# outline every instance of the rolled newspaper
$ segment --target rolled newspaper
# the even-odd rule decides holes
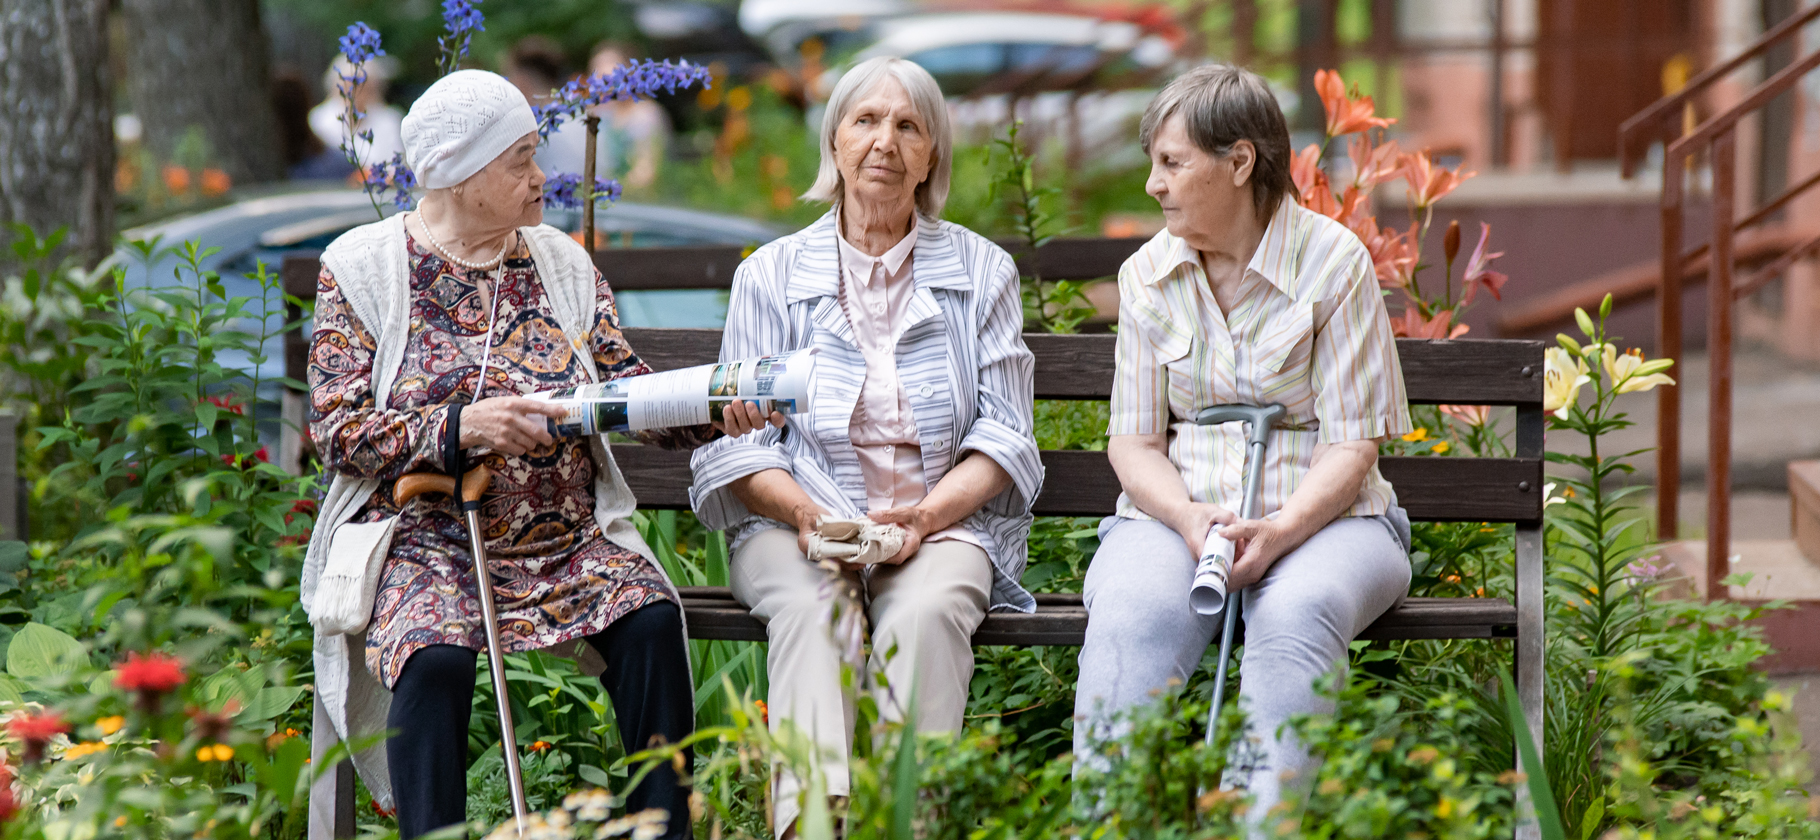
[[[635,376],[535,394],[531,398],[556,402],[568,409],[565,418],[548,420],[552,435],[568,437],[706,424],[720,415],[724,406],[733,401],[755,401],[763,413],[803,414],[809,410],[810,382],[813,371],[813,350],[806,349],[790,353]]]
[[[1209,532],[1198,561],[1190,594],[1191,607],[1198,613],[1204,615],[1218,614],[1224,609],[1227,598],[1227,583],[1234,557],[1234,543],[1219,535],[1216,524]]]

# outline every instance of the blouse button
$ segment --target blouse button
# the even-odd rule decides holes
[[[920,395],[925,398],[933,397],[934,391],[933,385],[925,384],[920,387]]]

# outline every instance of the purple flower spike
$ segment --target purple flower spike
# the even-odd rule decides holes
[[[450,35],[459,35],[474,31],[484,31],[484,16],[476,7],[480,0],[443,0],[442,6],[445,29]]]
[[[646,60],[626,63],[605,74],[570,81],[560,89],[556,98],[548,104],[535,109],[541,138],[548,138],[565,120],[579,118],[589,108],[607,101],[649,99],[661,92],[667,95],[700,84],[703,89],[711,87],[712,77],[706,68],[684,61],[674,62]]]
[[[350,64],[358,66],[374,57],[387,55],[381,47],[381,34],[363,22],[357,22],[348,26],[347,33],[338,40],[342,53]]]
[[[572,173],[561,173],[550,178],[545,185],[545,198],[547,204],[568,209],[580,209],[584,203],[580,191],[582,176]],[[622,187],[616,180],[596,178],[594,189],[594,200],[597,205],[617,201],[621,195]]]
[[[460,62],[468,56],[472,35],[476,31],[484,31],[484,15],[476,8],[481,0],[443,0],[442,5],[445,32],[438,40],[440,55],[438,59],[439,72],[445,75],[459,68]]]
[[[1672,564],[1666,561],[1659,553],[1651,556],[1634,560],[1626,566],[1627,573],[1632,577],[1640,581],[1653,581],[1663,577],[1673,570]]]

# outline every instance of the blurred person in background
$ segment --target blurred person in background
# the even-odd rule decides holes
[[[273,80],[273,104],[281,149],[288,178],[292,180],[344,180],[353,170],[339,150],[329,147],[311,130],[310,121],[313,95],[303,77],[296,72],[287,70],[276,74]]]
[[[672,128],[668,115],[657,103],[647,100],[615,100],[594,107],[590,113],[601,118],[597,151],[597,171],[601,177],[618,178],[626,190],[635,191],[648,189],[656,180]],[[593,76],[605,75],[632,59],[634,53],[625,43],[603,42],[595,47],[587,72]]]
[[[353,67],[344,57],[338,55],[323,76],[324,99],[308,113],[309,127],[326,148],[340,152],[345,145],[351,148],[364,166],[390,160],[403,151],[400,127],[404,116],[399,110],[385,102],[385,94],[397,70],[397,63],[387,55],[364,62],[366,79],[353,90],[355,108],[364,114],[354,128],[353,136],[349,136],[342,122],[348,104],[342,95],[343,77],[353,74]],[[373,134],[370,143],[358,135],[369,131]]]
[[[558,89],[570,78],[567,56],[555,40],[539,35],[531,35],[518,40],[506,54],[501,72],[526,98],[534,107],[546,105],[555,99]],[[535,161],[548,179],[561,174],[581,174],[585,165],[585,127],[580,120],[567,120],[537,148]],[[603,170],[596,177],[606,177]]]

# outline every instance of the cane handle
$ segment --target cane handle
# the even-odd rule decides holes
[[[399,478],[394,485],[394,500],[401,507],[417,496],[429,493],[455,494],[456,486],[454,479],[448,475],[424,472],[408,474]],[[461,483],[461,499],[465,502],[478,501],[484,494],[490,483],[490,470],[484,466],[477,466],[465,474]]]

